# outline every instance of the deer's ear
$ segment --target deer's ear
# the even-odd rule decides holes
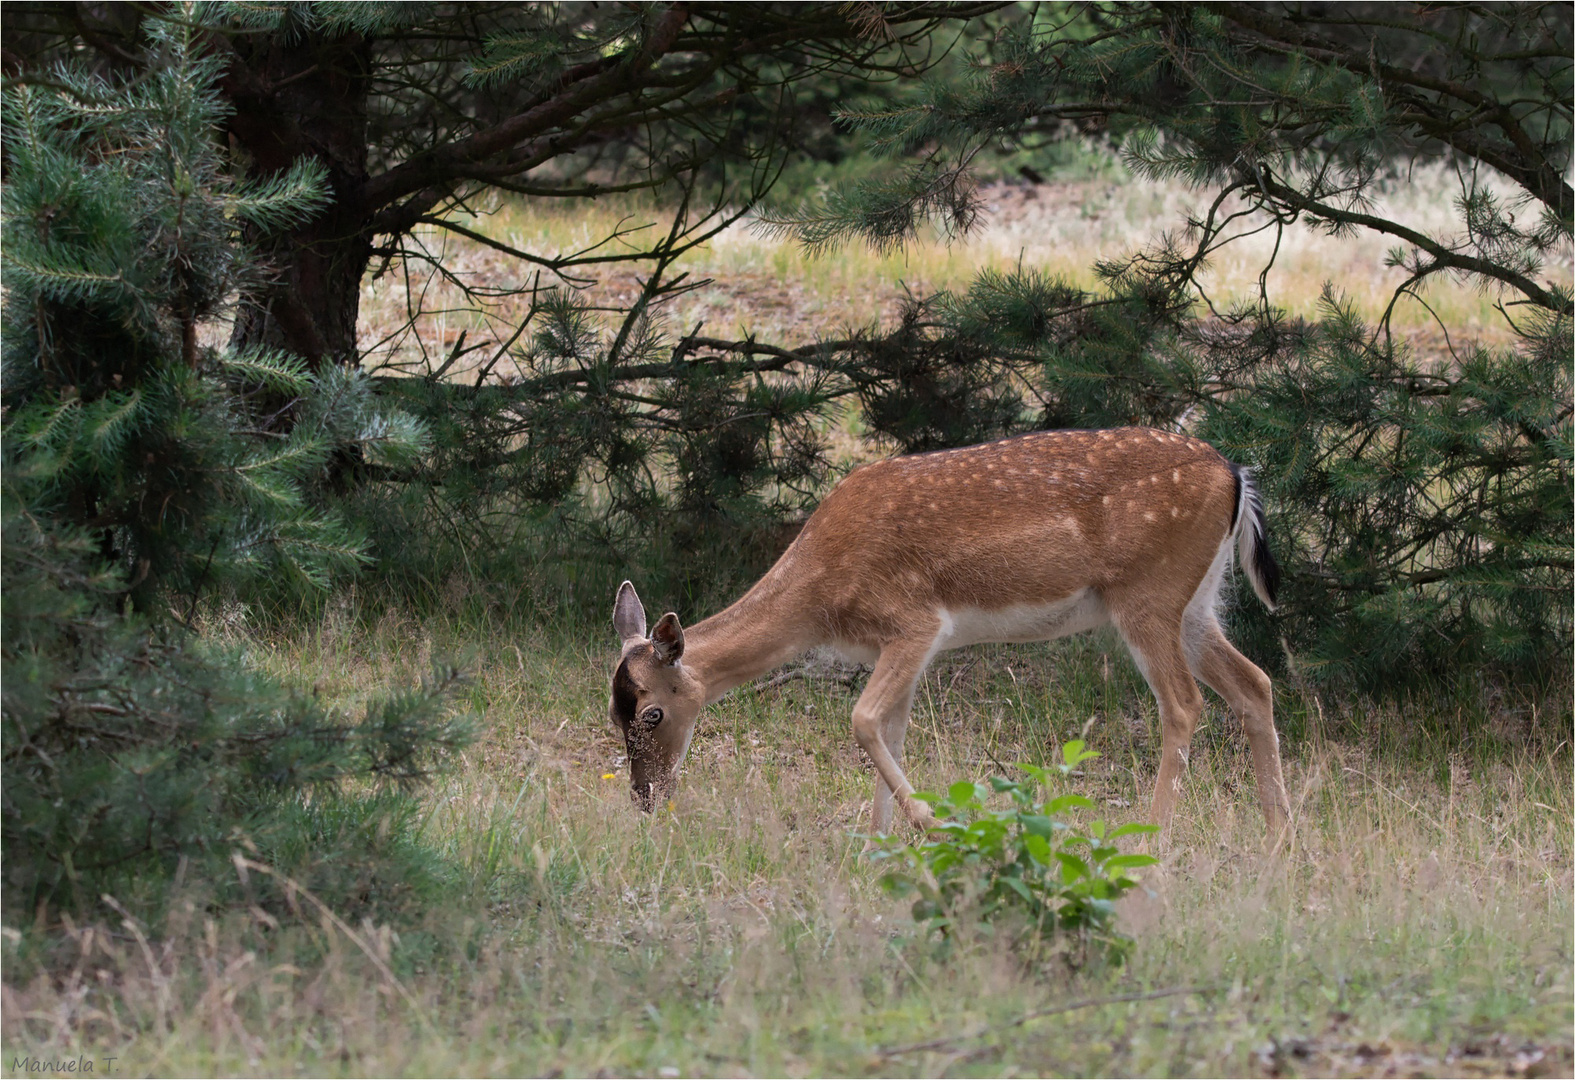
[[[677,615],[669,611],[661,618],[651,632],[651,640],[657,656],[663,663],[670,664],[676,663],[682,656],[684,649],[684,634]]]
[[[643,606],[631,582],[626,580],[621,585],[617,594],[613,616],[614,627],[622,642],[627,642],[632,639],[644,638],[646,634],[646,619]]]

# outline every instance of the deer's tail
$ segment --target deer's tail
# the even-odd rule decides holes
[[[1234,524],[1240,565],[1256,594],[1270,611],[1276,609],[1281,570],[1268,546],[1263,504],[1248,469],[1238,465],[1232,465],[1237,481],[1237,504]]]

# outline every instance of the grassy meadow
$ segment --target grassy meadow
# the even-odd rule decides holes
[[[439,855],[441,890],[401,925],[351,920],[299,894],[300,920],[283,924],[261,908],[209,917],[201,882],[187,883],[156,932],[140,922],[5,928],[0,1051],[11,1076],[37,1062],[93,1059],[96,1071],[143,1075],[1267,1075],[1570,1075],[1575,1071],[1571,712],[1567,688],[1547,698],[1473,681],[1395,706],[1325,700],[1290,678],[1275,686],[1295,835],[1284,852],[1268,855],[1241,727],[1211,696],[1172,831],[1120,916],[1136,944],[1123,967],[1089,963],[1053,947],[1029,957],[982,933],[930,942],[859,852],[875,775],[854,744],[848,716],[865,674],[816,657],[733,694],[703,716],[674,803],[646,817],[631,809],[622,743],[606,720],[607,683],[618,649],[609,618],[595,623],[535,615],[489,588],[456,583],[425,617],[349,591],[313,623],[279,625],[237,609],[208,619],[208,632],[261,667],[347,706],[423,676],[434,656],[466,657],[479,740],[420,796],[421,837]],[[851,248],[818,259],[738,225],[683,264],[707,285],[675,301],[672,326],[795,344],[889,315],[901,292],[961,286],[980,266],[1024,263],[1089,281],[1089,266],[1171,226],[1195,196],[1178,186],[1091,182],[986,189],[995,213],[968,242],[931,241],[891,256]],[[1065,740],[1082,737],[1102,756],[1065,781],[1115,822],[1142,819],[1160,743],[1155,704],[1124,650],[1108,633],[1048,645],[981,647],[940,656],[919,689],[905,755],[916,784],[933,789],[1048,759]],[[461,334],[502,344],[519,320],[514,301],[474,304],[450,284],[387,274],[365,285],[362,334],[372,365],[439,363]],[[1401,272],[1385,267],[1382,241],[1328,239],[1299,230],[1278,255],[1270,288],[1292,310],[1310,315],[1326,279],[1376,316]],[[604,204],[576,214],[504,204],[476,227],[531,251],[572,250],[600,240],[631,208]],[[1506,334],[1491,295],[1453,286],[1428,295],[1444,321],[1496,342]],[[520,267],[476,244],[428,234],[478,286],[516,283]],[[1449,213],[1449,177],[1431,172],[1389,192],[1426,223]],[[1221,300],[1255,287],[1263,236],[1213,267]],[[1424,349],[1435,345],[1433,317],[1408,303],[1396,320]],[[636,274],[620,268],[594,287],[609,305],[634,295]]]
[[[1282,682],[1278,704],[1297,825],[1286,853],[1267,857],[1239,726],[1211,699],[1173,832],[1122,919],[1138,943],[1125,967],[1084,966],[1056,951],[1029,959],[982,935],[938,947],[916,933],[903,905],[880,890],[857,834],[874,785],[848,730],[859,674],[818,662],[731,696],[702,720],[675,803],[647,818],[630,808],[621,747],[605,720],[606,676],[616,652],[609,627],[523,628],[476,617],[414,621],[344,606],[319,626],[277,636],[228,631],[262,665],[345,700],[419,676],[432,652],[474,651],[470,705],[486,718],[486,736],[425,796],[423,834],[452,867],[445,896],[412,927],[352,926],[308,906],[304,926],[272,929],[264,912],[211,921],[188,899],[157,940],[130,925],[75,929],[54,974],[5,983],[5,1059],[113,1055],[128,1074],[959,1075],[1568,1075],[1572,1066],[1570,745],[1546,735],[1569,718],[1536,714],[1537,703],[1475,696],[1387,710],[1338,712]],[[1103,756],[1066,782],[1123,821],[1142,816],[1158,744],[1157,714],[1142,682],[1114,639],[1096,636],[1049,646],[991,647],[944,655],[924,678],[906,751],[917,783],[930,787],[998,771],[994,763],[1046,759],[1063,740],[1083,734]],[[1488,737],[1459,737],[1470,709],[1495,709]],[[22,933],[7,931],[12,972]]]

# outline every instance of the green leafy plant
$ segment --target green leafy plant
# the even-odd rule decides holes
[[[880,881],[893,895],[913,896],[912,917],[932,933],[949,937],[961,923],[976,924],[992,932],[997,921],[1011,915],[1022,940],[1039,940],[1058,933],[1073,935],[1081,945],[1119,963],[1132,943],[1114,927],[1114,901],[1140,883],[1128,872],[1158,861],[1148,854],[1122,853],[1116,843],[1120,838],[1156,832],[1157,826],[1133,823],[1112,827],[1100,818],[1079,826],[1065,819],[1069,811],[1097,809],[1088,797],[1070,792],[1045,798],[1054,774],[1069,775],[1078,765],[1099,755],[1075,739],[1062,747],[1062,761],[1052,768],[1019,764],[1031,780],[1022,782],[996,776],[987,784],[965,781],[954,783],[945,794],[918,793],[915,797],[932,805],[939,821],[922,841],[873,852],[875,858],[895,864]],[[1010,806],[994,810],[985,804],[995,794],[1008,795]]]

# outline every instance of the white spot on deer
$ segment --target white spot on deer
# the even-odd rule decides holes
[[[1151,523],[1156,520],[1156,515],[1152,512],[1145,511],[1143,515],[1145,521]]]
[[[1179,469],[1175,469],[1177,470],[1173,470],[1172,477],[1173,482],[1180,484],[1181,478]]]
[[[1179,514],[1179,508],[1174,506],[1170,507],[1170,513],[1173,518],[1176,518]]]
[[[1102,504],[1109,506],[1110,502],[1110,497],[1107,495],[1102,497]]]

